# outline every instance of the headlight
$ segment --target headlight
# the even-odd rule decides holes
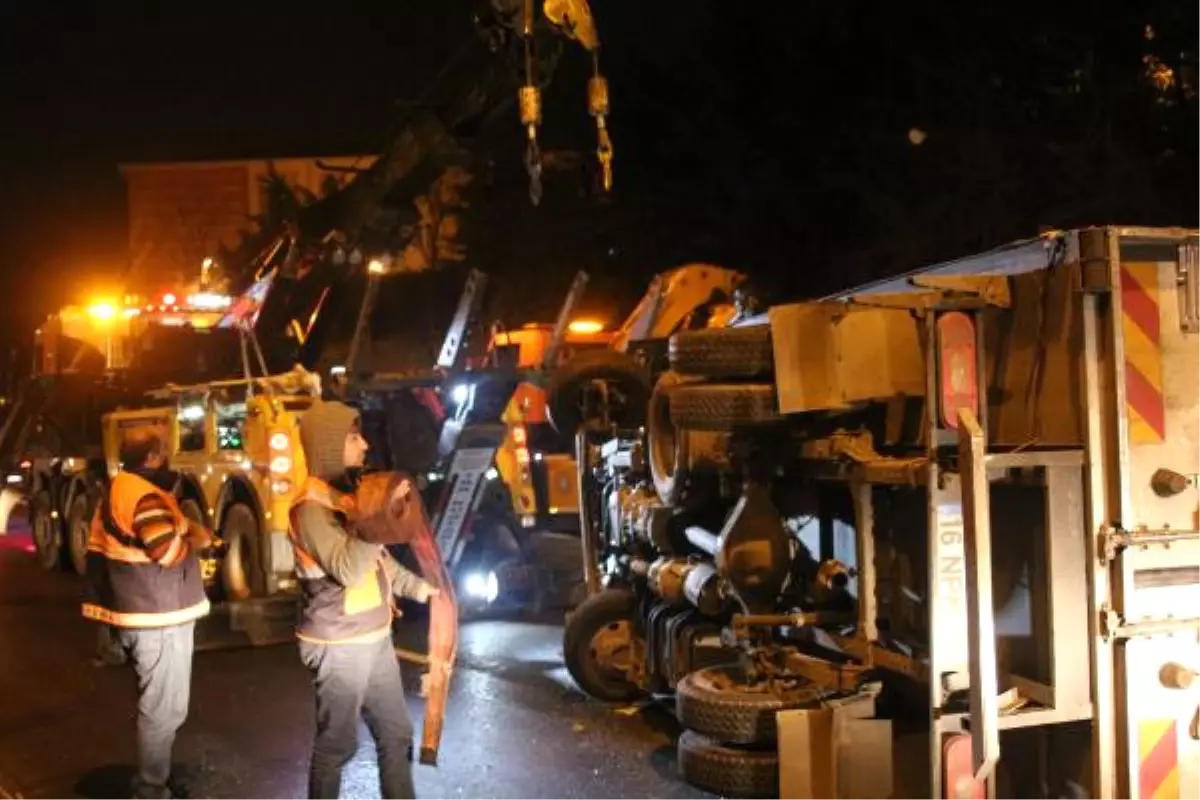
[[[467,574],[464,584],[464,591],[468,596],[483,600],[489,604],[495,601],[499,594],[498,579],[494,570],[486,573],[478,572]]]

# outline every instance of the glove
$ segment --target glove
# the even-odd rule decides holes
[[[423,604],[428,603],[431,598],[440,595],[440,589],[432,584],[422,581],[417,587],[412,598],[415,601]]]

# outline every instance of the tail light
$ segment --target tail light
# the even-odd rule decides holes
[[[293,471],[295,464],[292,454],[293,439],[286,431],[277,431],[270,435],[268,442],[271,454],[271,458],[269,466],[272,492],[280,496],[289,494],[293,488]]]
[[[970,317],[962,312],[950,312],[940,316],[937,322],[940,415],[943,423],[948,429],[958,429],[958,410],[966,408],[978,414],[979,393],[976,366],[977,357],[975,327]]]
[[[520,466],[524,467],[528,465],[530,460],[530,453],[527,446],[527,433],[524,425],[515,425],[512,431],[512,436],[513,442],[516,446],[515,451],[516,460]]]

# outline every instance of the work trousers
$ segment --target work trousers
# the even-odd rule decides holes
[[[194,643],[194,622],[181,625],[149,629],[118,629],[117,639],[135,669],[138,685],[138,710],[137,725],[138,771],[134,781],[133,798],[167,798],[171,796],[167,784],[171,769],[172,750],[176,734],[187,717],[189,701]]]
[[[339,798],[343,768],[354,756],[358,747],[357,726],[361,714],[377,746],[382,798],[415,798],[411,763],[413,728],[404,693],[399,665],[389,635],[375,642],[344,644],[317,644],[303,641],[299,643],[301,658],[312,674],[316,698],[316,731],[310,768],[309,798]]]

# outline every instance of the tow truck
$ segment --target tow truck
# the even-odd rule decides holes
[[[598,321],[573,318],[588,277],[578,272],[554,324],[529,323],[511,330],[494,323],[482,348],[471,342],[487,281],[485,274],[472,270],[436,363],[431,369],[402,373],[360,373],[349,364],[337,367],[346,384],[341,396],[363,410],[369,439],[376,443],[378,466],[414,473],[432,512],[431,522],[450,571],[459,582],[461,612],[523,608],[561,602],[579,583],[577,512],[573,463],[568,452],[570,444],[547,424],[541,382],[551,363],[563,363],[577,353],[605,347],[611,336]],[[414,442],[429,438],[429,430],[436,430],[435,450],[421,460],[413,457]]]
[[[167,292],[150,302],[128,295],[125,302],[102,298],[84,306],[67,306],[50,316],[37,332],[31,374],[8,405],[9,411],[0,430],[0,451],[4,457],[7,487],[27,496],[38,560],[47,568],[65,566],[81,574],[85,571],[86,531],[98,485],[105,475],[100,419],[104,413],[119,407],[145,405],[145,391],[167,381],[224,373],[230,369],[230,351],[237,354],[236,333],[214,328],[230,299],[212,292],[181,293]]]

